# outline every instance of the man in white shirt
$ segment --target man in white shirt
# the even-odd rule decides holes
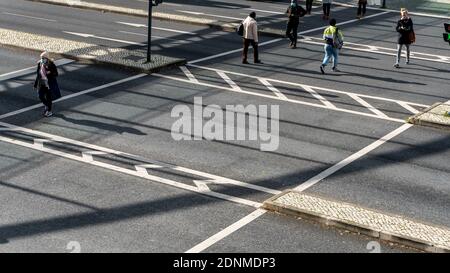
[[[243,26],[244,30],[243,35],[244,43],[243,54],[243,58],[242,63],[244,64],[248,64],[247,58],[248,56],[248,51],[250,44],[252,45],[254,52],[254,63],[263,63],[259,60],[258,43],[258,29],[256,19],[256,14],[255,12],[251,12],[249,16],[243,21]]]

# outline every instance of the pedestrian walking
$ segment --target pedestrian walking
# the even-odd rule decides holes
[[[325,56],[321,65],[320,70],[322,74],[325,74],[325,70],[324,70],[330,59],[333,59],[333,66],[332,68],[334,72],[340,72],[337,67],[338,66],[339,52],[343,45],[344,39],[342,32],[337,26],[336,28],[336,23],[337,23],[335,19],[331,19],[329,25],[324,31],[323,37],[325,41],[324,52],[325,50]]]
[[[395,69],[400,67],[400,61],[403,45],[406,47],[406,64],[410,64],[410,45],[415,42],[415,35],[413,27],[413,22],[408,13],[407,9],[403,8],[400,10],[401,18],[397,23],[396,30],[398,33],[397,52],[396,61],[394,65]]]
[[[288,16],[288,21],[286,31],[286,35],[290,40],[290,48],[294,48],[293,49],[297,47],[298,31],[300,20],[299,18],[304,16],[306,14],[306,10],[301,7],[298,3],[297,0],[291,0],[291,3],[288,8],[286,12]]]
[[[366,12],[367,0],[359,0],[358,3],[358,5],[357,18],[360,19],[364,17]]]
[[[61,97],[60,90],[56,79],[58,75],[58,72],[55,64],[50,57],[48,52],[43,52],[40,56],[41,59],[38,61],[36,74],[36,79],[34,85],[34,89],[37,89],[38,94],[39,98],[44,105],[44,111],[43,115],[46,117],[49,117],[53,115],[52,108],[53,101]]]
[[[331,8],[332,2],[332,0],[322,0],[323,10],[323,20],[329,20]]]
[[[306,0],[306,11],[308,15],[310,15],[312,10],[312,6],[313,0]]]
[[[252,45],[254,53],[254,63],[262,63],[260,59],[259,60],[258,43],[258,28],[256,18],[256,14],[255,12],[251,12],[248,17],[244,20],[242,24],[243,26],[243,40],[244,44],[243,53],[243,58],[242,63],[244,64],[248,64],[248,50],[250,45]]]

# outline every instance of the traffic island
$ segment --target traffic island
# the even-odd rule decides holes
[[[440,227],[399,216],[376,211],[351,204],[291,190],[287,190],[275,196],[264,202],[263,207],[268,210],[316,221],[331,226],[344,229],[376,238],[385,241],[396,243],[429,252],[446,253],[450,253],[450,229],[446,227]]]
[[[186,63],[186,59],[180,59],[153,54],[151,58],[151,62],[146,62],[147,58],[146,50],[142,49],[115,48],[102,46],[81,42],[51,37],[29,33],[0,28],[0,46],[13,49],[18,49],[36,52],[41,52],[46,51],[52,54],[53,57],[66,58],[72,59],[87,63],[101,64],[134,70],[139,72],[150,73],[156,72],[176,66],[183,65]]]
[[[450,101],[442,103],[437,103],[428,108],[421,112],[409,118],[408,122],[412,124],[431,127],[437,128],[439,129],[450,130]]]

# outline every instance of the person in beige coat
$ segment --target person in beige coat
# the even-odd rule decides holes
[[[259,60],[258,43],[258,28],[256,20],[256,14],[255,12],[251,12],[249,16],[243,21],[243,26],[244,30],[243,35],[244,44],[243,53],[243,58],[242,63],[244,64],[248,64],[247,57],[248,59],[248,51],[250,44],[252,45],[254,53],[254,63],[263,63]]]

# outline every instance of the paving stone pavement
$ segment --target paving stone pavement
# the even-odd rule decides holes
[[[102,46],[81,42],[44,36],[40,35],[0,28],[0,45],[8,47],[32,50],[35,51],[47,51],[55,55],[80,60],[88,60],[95,63],[102,63],[125,67],[145,72],[155,72],[165,67],[184,64],[187,60],[174,58],[153,54],[150,63],[146,63],[146,51],[143,49],[135,49],[131,50],[124,48],[115,48]]]
[[[419,222],[399,216],[387,214],[360,207],[350,204],[341,202],[333,201],[319,197],[293,191],[287,191],[265,202],[265,207],[272,210],[293,214],[297,211],[304,214],[341,223],[347,226],[352,226],[374,231],[371,235],[390,240],[391,235],[408,241],[414,242],[414,245],[422,245],[421,248],[428,251],[439,252],[450,252],[450,230],[446,227],[439,227]],[[388,236],[381,236],[383,234]]]

